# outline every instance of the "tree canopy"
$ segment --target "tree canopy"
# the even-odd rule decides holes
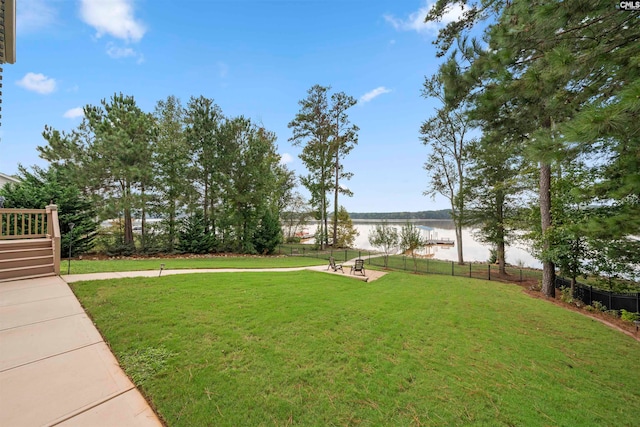
[[[632,237],[640,234],[640,160],[640,141],[638,129],[640,53],[640,18],[637,14],[616,10],[613,4],[603,1],[577,2],[508,1],[498,0],[459,1],[439,0],[430,11],[425,20],[437,21],[450,7],[464,7],[462,18],[445,26],[436,42],[442,57],[448,52],[470,62],[459,79],[448,81],[446,85],[454,100],[465,99],[470,105],[468,115],[478,122],[484,134],[484,149],[509,151],[500,167],[503,173],[495,177],[496,183],[509,175],[509,168],[519,156],[523,159],[520,183],[533,182],[529,165],[538,163],[537,200],[523,197],[539,207],[538,224],[529,223],[530,230],[538,229],[538,253],[544,264],[543,293],[554,295],[553,282],[556,264],[573,271],[570,265],[608,265],[613,274],[637,277],[640,260],[638,241]],[[577,167],[591,179],[582,182],[579,196],[569,186],[555,185]],[[473,30],[483,29],[483,40],[470,39]],[[569,208],[574,209],[571,222],[566,215]],[[509,194],[523,194],[511,191],[517,186],[509,186]],[[485,181],[483,185],[486,189],[495,185]],[[580,244],[563,244],[570,241]]]
[[[121,239],[106,239],[107,244],[118,244],[108,252],[169,251],[177,250],[201,252],[229,251],[247,253],[269,253],[281,239],[281,233],[275,231],[274,224],[279,224],[280,212],[295,185],[293,174],[280,164],[275,134],[243,117],[226,117],[212,99],[192,96],[186,107],[174,96],[158,102],[153,114],[141,111],[133,97],[117,94],[108,100],[102,100],[100,106],[86,105],[84,121],[72,132],[60,132],[50,127],[45,127],[44,136],[48,144],[39,148],[41,156],[54,166],[65,170],[69,179],[82,193],[92,197],[102,219],[111,219],[122,225]],[[151,231],[144,225],[150,215],[162,218],[165,223]],[[134,235],[133,225],[134,220],[143,222],[139,239]]]

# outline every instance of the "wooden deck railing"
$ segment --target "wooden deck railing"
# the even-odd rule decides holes
[[[47,238],[51,239],[54,259],[54,267],[56,274],[60,274],[61,242],[61,236],[58,217],[57,205],[49,205],[44,209],[0,209],[0,240],[27,239]]]
[[[0,239],[24,239],[43,238],[47,236],[48,230],[47,209],[0,209]]]

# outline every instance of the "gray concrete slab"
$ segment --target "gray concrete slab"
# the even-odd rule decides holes
[[[58,281],[53,282],[49,280],[49,283],[43,283],[36,286],[32,286],[21,288],[16,288],[9,290],[0,290],[0,307],[4,307],[8,306],[45,300],[53,298],[57,298],[73,296],[73,294],[67,285]],[[15,282],[7,282],[11,284]],[[0,285],[0,289],[4,287]]]
[[[0,371],[3,371],[87,346],[101,342],[102,338],[88,317],[84,314],[77,315],[8,329],[0,332]]]
[[[0,373],[0,425],[12,426],[25,425],[48,425],[106,401],[115,396],[135,387],[122,371],[106,344],[99,343],[9,370]]]
[[[159,419],[120,367],[117,361],[67,285],[60,277],[51,277],[0,283],[0,426],[82,425],[89,426],[161,426]]]
[[[60,318],[85,313],[75,296],[71,295],[65,297],[46,299],[6,306],[0,306],[0,331],[16,327]]]
[[[79,414],[58,424],[59,426],[70,427],[112,427],[117,426],[158,427],[158,422],[156,416],[147,403],[136,390],[131,390],[112,399],[90,410]]]

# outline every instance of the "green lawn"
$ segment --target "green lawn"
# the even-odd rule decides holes
[[[78,274],[104,272],[126,271],[159,270],[161,263],[165,264],[164,269],[192,269],[215,268],[275,268],[298,267],[328,264],[326,260],[302,257],[253,257],[232,256],[228,257],[186,258],[140,259],[81,260],[71,260],[71,274]],[[61,274],[67,274],[67,260],[61,260]]]
[[[369,284],[339,275],[303,271],[283,273],[222,273],[127,279],[76,283],[71,285],[126,369],[170,426],[302,425],[307,426],[378,425],[595,426],[637,426],[640,403],[640,343],[589,318],[526,295],[516,286],[464,278],[391,273]]]

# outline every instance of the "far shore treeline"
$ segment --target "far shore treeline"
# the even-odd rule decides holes
[[[364,219],[395,220],[407,220],[412,219],[423,220],[451,220],[451,209],[444,209],[442,210],[433,210],[413,212],[359,212],[349,213],[352,220]]]

